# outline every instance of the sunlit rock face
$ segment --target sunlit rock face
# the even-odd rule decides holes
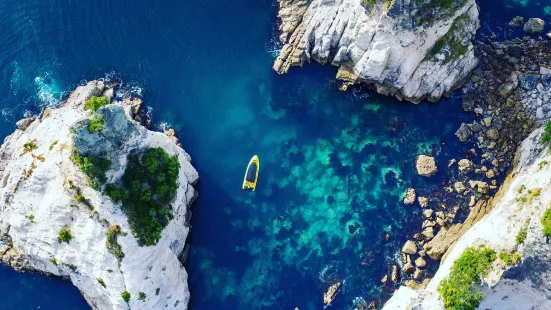
[[[436,102],[442,95],[447,95],[462,83],[478,62],[474,54],[471,40],[479,27],[478,10],[475,0],[440,1],[436,0],[415,1],[411,0],[376,1],[348,0],[315,0],[309,1],[279,0],[280,32],[280,40],[283,46],[273,67],[278,73],[287,73],[292,66],[300,66],[313,60],[323,64],[328,63],[340,67],[337,77],[349,83],[362,82],[375,85],[379,93],[394,96],[417,103],[425,98]]]
[[[0,195],[1,199],[0,220],[2,259],[17,269],[37,271],[70,279],[79,289],[93,309],[158,309],[168,307],[186,310],[189,299],[186,271],[178,259],[184,251],[185,241],[189,232],[189,207],[197,195],[192,185],[198,180],[198,174],[190,163],[191,157],[176,143],[174,138],[161,133],[149,131],[131,118],[130,107],[121,105],[117,102],[103,106],[97,111],[104,116],[103,130],[89,132],[90,111],[84,110],[85,101],[91,97],[113,94],[101,81],[94,81],[77,88],[58,110],[47,109],[41,118],[28,119],[18,123],[18,129],[6,138],[0,150]],[[124,173],[128,162],[126,157],[130,152],[161,147],[170,155],[175,155],[180,165],[175,199],[171,204],[173,217],[164,228],[157,243],[150,246],[140,246],[120,202],[116,203],[91,186],[89,179],[71,159],[74,150],[84,154],[106,156],[112,163],[105,175],[108,183],[117,182]],[[59,240],[63,229],[70,232],[71,238],[66,243]],[[117,226],[115,239],[108,240],[108,230]],[[112,250],[115,243],[120,247],[123,257]],[[128,302],[123,297],[123,292],[129,292]]]

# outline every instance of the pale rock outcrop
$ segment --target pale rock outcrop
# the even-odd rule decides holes
[[[406,191],[405,196],[403,202],[407,205],[411,205],[415,202],[416,196],[416,194],[415,189],[411,188],[408,188]]]
[[[89,111],[84,111],[84,101],[93,96],[101,96],[105,88],[101,81],[94,81],[76,89],[60,108],[47,110],[42,117],[20,122],[14,133],[6,138],[0,149],[0,250],[2,260],[20,270],[36,271],[70,279],[93,309],[159,309],[163,308],[186,309],[189,299],[187,274],[179,258],[184,251],[186,238],[189,232],[190,205],[197,195],[192,185],[198,180],[198,174],[191,164],[189,155],[162,133],[149,131],[130,118],[130,110],[117,104],[107,105],[100,109],[105,117],[104,128],[98,133],[88,133],[87,126]],[[162,231],[161,238],[155,246],[140,246],[131,232],[127,216],[121,211],[121,206],[88,185],[87,176],[70,160],[73,147],[92,154],[106,151],[113,164],[107,174],[108,182],[112,182],[123,175],[129,151],[161,146],[168,154],[176,155],[180,165],[178,186],[175,199],[172,204],[173,218]],[[121,261],[106,248],[107,227],[119,224],[121,232],[116,239],[124,255]],[[68,243],[58,241],[58,232],[65,227],[70,228],[72,239]],[[132,296],[127,304],[121,296],[122,291],[128,291]],[[143,300],[139,300],[139,291],[147,294]],[[30,148],[28,142],[33,142],[34,146]]]
[[[431,310],[444,309],[437,290],[441,281],[448,276],[454,261],[469,247],[484,244],[498,252],[515,252],[520,254],[521,260],[517,266],[506,266],[498,259],[493,265],[489,273],[484,279],[482,292],[485,297],[478,309],[551,309],[551,301],[546,297],[551,295],[551,284],[548,280],[551,276],[551,256],[547,238],[543,235],[542,216],[551,203],[551,188],[541,184],[548,184],[551,179],[551,167],[540,163],[551,161],[551,155],[548,147],[544,147],[539,143],[542,130],[538,129],[534,132],[522,143],[515,168],[492,203],[493,207],[480,201],[475,208],[484,207],[489,208],[466,220],[476,222],[464,234],[458,232],[463,224],[456,224],[441,235],[457,236],[449,250],[439,250],[438,253],[446,253],[438,271],[425,289],[415,290],[405,286],[400,287],[382,309],[404,309]],[[524,193],[534,193],[527,190],[541,188],[528,202],[519,198]],[[517,244],[516,238],[521,230],[526,230],[526,238],[522,244]],[[429,255],[434,254],[435,248],[428,250]],[[430,243],[436,243],[441,233]]]
[[[523,31],[527,34],[537,34],[543,32],[545,25],[545,21],[539,18],[530,18],[525,24],[523,28]]]
[[[279,0],[280,33],[280,41],[284,44],[272,68],[279,73],[287,73],[291,66],[301,66],[312,59],[323,64],[328,63],[340,67],[345,73],[347,83],[362,82],[375,85],[378,92],[385,95],[391,95],[417,103],[425,98],[436,102],[442,95],[447,95],[463,82],[478,62],[474,54],[471,40],[479,27],[478,10],[475,0],[453,1],[450,8],[441,6],[437,0],[421,1],[406,0],[376,1],[373,5],[361,0]]]
[[[416,160],[416,169],[418,174],[422,176],[429,177],[430,177],[437,173],[438,170],[436,164],[435,160],[433,157],[424,155],[419,155]]]

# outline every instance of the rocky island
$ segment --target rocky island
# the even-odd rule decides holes
[[[41,116],[18,121],[16,132],[6,138],[0,149],[0,195],[2,199],[0,213],[0,259],[18,270],[35,271],[68,279],[78,288],[93,309],[157,309],[168,307],[186,310],[189,299],[186,271],[181,262],[189,229],[190,207],[197,194],[193,186],[198,181],[198,174],[191,164],[191,158],[178,144],[174,136],[147,130],[142,124],[149,125],[139,99],[119,101],[115,99],[114,89],[105,85],[102,81],[93,81],[77,88],[58,109],[45,109]]]
[[[479,26],[477,5],[475,0],[448,1],[434,0],[419,1],[403,0],[278,0],[282,48],[273,66],[278,73],[287,73],[292,66],[301,66],[312,59],[322,64],[329,63],[340,68],[336,78],[345,81],[344,89],[349,84],[361,82],[374,85],[377,92],[417,103],[426,98],[436,102],[442,95],[448,95],[462,84],[478,62],[473,50],[472,38]]]

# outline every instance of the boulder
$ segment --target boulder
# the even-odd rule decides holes
[[[402,249],[402,253],[412,255],[417,253],[417,246],[414,241],[408,240],[404,245]]]
[[[415,265],[419,268],[423,268],[426,267],[427,264],[426,260],[422,257],[418,257],[415,261]]]
[[[415,189],[411,188],[408,188],[406,191],[405,196],[403,202],[407,205],[411,205],[415,202],[416,196],[416,194]]]
[[[22,119],[16,122],[16,126],[19,127],[17,128],[24,131],[25,130],[29,127],[29,125],[33,123],[36,119],[35,117],[30,117],[32,118],[28,118]]]
[[[436,165],[435,160],[433,157],[424,155],[419,155],[416,161],[416,165],[417,173],[422,176],[429,177],[430,177],[437,173],[438,170]]]
[[[416,280],[419,280],[423,278],[425,274],[425,272],[426,271],[422,270],[416,268],[413,274],[413,278]]]
[[[455,182],[454,184],[454,188],[457,193],[462,194],[466,189],[465,184],[464,186],[463,182]]]
[[[533,74],[527,74],[519,76],[519,86],[525,90],[530,91],[536,88],[537,82],[537,76]]]
[[[431,218],[434,212],[432,209],[424,209],[422,213],[425,218]]]
[[[402,268],[402,271],[407,274],[411,274],[415,271],[415,267],[409,259],[408,262],[405,263]]]
[[[523,30],[526,34],[531,35],[538,34],[542,32],[543,32],[545,25],[545,21],[539,18],[530,18],[525,24],[523,28]]]
[[[484,194],[488,194],[489,192],[489,186],[486,182],[480,181],[474,181],[470,180],[469,183],[472,189],[477,189],[479,193]]]
[[[394,265],[392,266],[391,275],[391,281],[396,284],[397,283],[399,282],[399,270],[398,266]]]
[[[499,140],[499,134],[497,130],[493,128],[486,131],[486,137],[491,140],[495,141]]]
[[[423,208],[427,207],[429,202],[429,199],[425,197],[420,197],[422,196],[418,197],[418,201],[419,205]]]
[[[457,130],[455,134],[461,142],[467,142],[468,140],[472,135],[473,134],[471,128],[466,123],[462,123],[459,129]]]
[[[506,98],[518,87],[519,82],[518,73],[513,71],[503,84],[499,87],[498,91],[501,97]]]
[[[470,160],[466,159],[461,159],[458,164],[458,169],[461,173],[466,174],[470,172],[474,169],[474,165],[473,164]]]
[[[524,22],[524,18],[520,16],[516,16],[509,22],[509,26],[516,28],[522,26]]]

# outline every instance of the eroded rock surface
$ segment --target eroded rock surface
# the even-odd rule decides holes
[[[474,0],[452,1],[450,6],[443,6],[439,0],[416,1],[410,0],[376,1],[372,4],[361,0],[278,0],[280,8],[280,41],[284,44],[273,67],[278,73],[287,73],[292,66],[301,66],[305,63],[314,60],[322,64],[329,63],[339,67],[339,76],[348,83],[363,82],[375,85],[378,92],[414,102],[418,102],[425,98],[436,102],[442,95],[447,95],[465,80],[478,61],[474,55],[471,40],[479,26],[477,5]]]

